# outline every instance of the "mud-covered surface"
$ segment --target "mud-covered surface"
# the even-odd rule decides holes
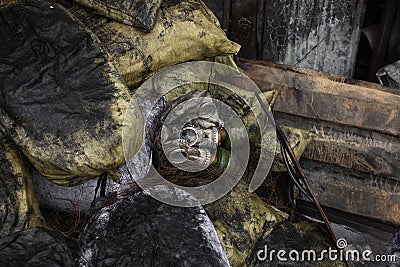
[[[0,266],[27,266],[31,267],[42,266],[75,266],[74,262],[71,257],[67,247],[61,236],[53,231],[43,228],[32,228],[0,239]]]
[[[83,247],[79,261],[82,266],[213,266],[229,266],[212,224],[202,207],[185,208],[173,206],[159,202],[147,194],[142,192],[114,204],[99,211],[88,224],[83,240]],[[187,201],[193,201],[182,191],[170,191],[163,188],[157,188],[154,190],[163,190],[168,194],[181,194],[183,199],[188,197]]]
[[[115,169],[123,164],[121,128],[129,96],[127,88],[108,59],[97,38],[79,22],[71,17],[62,7],[57,4],[44,1],[20,1],[0,9],[0,39],[4,40],[0,48],[0,106],[0,119],[2,123],[1,131],[16,143],[40,172],[60,184],[72,185],[102,173],[109,169]]]

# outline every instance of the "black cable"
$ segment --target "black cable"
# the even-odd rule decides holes
[[[325,224],[331,238],[336,247],[337,238],[331,226],[328,218],[322,208],[310,184],[301,167],[282,130],[279,125],[275,122],[273,117],[269,109],[261,98],[259,94],[255,94],[256,97],[262,108],[268,117],[268,118],[275,126],[277,132],[277,136],[280,142],[283,147],[288,153],[290,159],[294,165],[294,169],[298,174],[301,180],[307,189],[307,191],[311,197],[312,201],[317,208]],[[349,263],[345,260],[344,261],[345,265],[348,267]]]
[[[286,153],[286,152],[281,144],[281,152],[283,160],[289,175],[292,180],[302,193],[312,201],[314,200],[312,198],[305,188],[301,185],[300,180],[301,179],[297,176],[297,172],[295,176],[292,172],[290,164],[288,161]]]
[[[100,178],[101,180],[100,197],[104,197],[106,196],[106,192],[107,176],[108,178],[107,172],[106,172],[102,174]]]

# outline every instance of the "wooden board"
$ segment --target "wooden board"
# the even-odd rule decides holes
[[[255,61],[247,61],[241,60],[238,64],[251,79],[264,91],[277,89],[281,91],[274,107],[275,119],[281,124],[315,131],[315,136],[313,141],[306,150],[303,157],[309,164],[304,169],[317,190],[318,196],[323,204],[337,209],[394,223],[400,224],[400,217],[392,214],[399,209],[400,197],[400,91],[365,82],[345,79],[306,69]],[[365,200],[371,201],[377,205],[369,205]]]
[[[259,86],[262,91],[266,91],[276,89],[281,91],[280,95],[274,107],[275,111],[291,114],[321,121],[333,122],[338,124],[354,126],[363,129],[387,134],[400,137],[400,92],[373,85],[369,88],[360,86],[356,84],[348,84],[336,81],[341,78],[329,78],[321,73],[305,70],[307,69],[282,67],[275,64],[267,65],[255,64],[256,61],[248,61],[242,60],[238,64],[251,79]],[[369,85],[366,82],[362,85]]]
[[[304,152],[303,157],[310,159],[351,169],[391,179],[400,182],[400,154],[399,156],[400,147],[399,138],[384,134],[359,129],[355,127],[320,121],[320,122],[315,121],[289,114],[275,112],[275,117],[279,124],[290,126],[307,130],[313,130],[315,134],[313,141]]]
[[[348,169],[338,167],[334,165],[325,164],[309,160],[302,160],[301,163],[304,171],[310,182],[313,189],[317,195],[319,201],[324,205],[340,210],[388,222],[394,224],[400,225],[400,183],[392,183],[385,178],[358,172]]]

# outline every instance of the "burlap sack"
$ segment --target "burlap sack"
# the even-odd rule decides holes
[[[107,171],[111,177],[118,177],[116,171],[125,162],[122,147],[122,131],[124,118],[130,98],[129,92],[106,53],[101,46],[97,37],[81,23],[72,17],[58,4],[42,1],[20,1],[0,8],[0,40],[8,40],[0,46],[1,65],[0,70],[0,130],[10,141],[14,142],[41,174],[57,184],[69,186],[80,184]],[[138,149],[141,144],[143,135],[141,124],[140,111],[136,120],[138,127],[127,136]],[[129,107],[138,111],[137,103],[133,102]]]
[[[0,207],[0,238],[29,228],[44,225],[44,220],[40,213],[37,201],[33,191],[32,181],[32,177],[27,160],[22,153],[19,153],[17,148],[4,142],[0,142],[0,194],[1,198]]]
[[[292,149],[297,159],[301,157],[304,152],[306,148],[311,142],[314,136],[314,132],[286,126],[282,126],[282,130],[287,138]],[[283,161],[282,155],[280,149],[280,145],[276,151],[274,162],[272,166],[271,171],[280,172],[287,171],[286,167]],[[293,166],[293,162],[289,160],[289,164]]]
[[[258,240],[265,234],[271,232],[276,224],[287,219],[288,215],[265,203],[257,194],[249,192],[247,183],[242,179],[237,186],[230,192],[219,200],[204,207],[206,211],[212,221],[226,253],[231,266],[245,266],[246,260],[251,254]]]
[[[76,2],[86,7],[93,9],[92,11],[97,13],[108,18],[115,20],[128,25],[132,25],[138,27],[146,32],[150,32],[154,25],[155,17],[160,5],[161,0],[76,0]]]
[[[163,1],[156,17],[154,27],[150,33],[143,32],[139,29],[97,16],[79,7],[72,8],[70,12],[94,32],[111,55],[118,68],[120,74],[128,86],[134,89],[155,73],[162,69],[182,62],[200,60],[217,56],[235,54],[239,51],[240,46],[228,39],[212,13],[200,0],[180,0],[178,1]]]

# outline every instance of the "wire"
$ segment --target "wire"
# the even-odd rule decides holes
[[[337,245],[337,238],[331,226],[328,218],[322,208],[314,192],[309,183],[307,178],[304,173],[293,151],[291,148],[289,143],[280,126],[275,121],[271,113],[259,94],[255,94],[258,101],[271,122],[275,122],[275,127],[277,132],[277,136],[283,148],[284,152],[282,155],[284,157],[286,156],[285,152],[287,152],[296,172],[306,188],[312,201],[315,205],[321,216],[321,217],[325,224],[329,234],[334,244]],[[347,267],[350,265],[346,260],[344,262]],[[291,172],[290,166],[289,164],[288,172]],[[294,180],[297,179],[293,176]]]
[[[312,198],[305,188],[300,184],[300,180],[296,172],[296,175],[293,174],[289,163],[287,157],[286,152],[283,147],[282,145],[281,148],[281,152],[283,160],[289,175],[292,180],[302,193],[312,201]]]

